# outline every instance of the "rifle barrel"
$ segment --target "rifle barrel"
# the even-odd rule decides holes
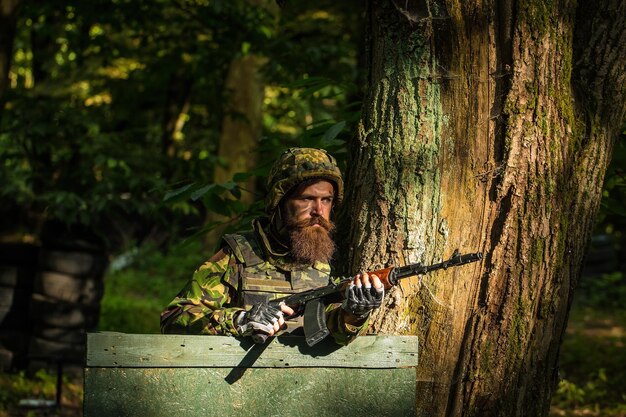
[[[483,256],[481,252],[464,254],[459,254],[456,250],[451,258],[443,262],[426,266],[418,263],[396,268],[393,279],[396,281],[410,276],[421,275],[440,269],[447,269],[448,267],[457,266],[481,260]]]

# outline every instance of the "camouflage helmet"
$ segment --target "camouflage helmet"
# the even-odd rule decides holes
[[[335,158],[324,150],[311,148],[290,148],[281,155],[271,168],[267,181],[266,211],[269,215],[274,211],[283,197],[294,187],[305,180],[319,178],[332,182],[335,186],[334,204],[340,204],[343,198],[343,182],[340,171],[337,165]]]

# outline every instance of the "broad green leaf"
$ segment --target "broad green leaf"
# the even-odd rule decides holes
[[[212,191],[216,188],[216,184],[209,184],[200,188],[193,192],[190,196],[191,200],[196,201],[201,198],[202,198],[208,193]]]
[[[324,134],[322,138],[323,142],[329,143],[333,141],[341,131],[345,128],[346,124],[345,120],[341,122],[337,123],[327,130]]]
[[[167,193],[166,194],[163,199],[163,202],[170,203],[186,199],[190,196],[196,184],[195,183],[191,183]]]

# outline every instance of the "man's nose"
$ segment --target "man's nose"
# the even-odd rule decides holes
[[[312,203],[311,213],[314,214],[320,215],[322,213],[323,207],[321,199],[319,200],[314,200]]]

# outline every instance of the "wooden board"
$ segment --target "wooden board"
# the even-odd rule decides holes
[[[229,337],[214,336],[137,335],[114,333],[88,334],[87,365],[85,373],[84,417],[149,416],[153,417],[194,416],[405,416],[416,415],[416,390],[417,338],[410,336],[363,336],[343,348],[330,343],[307,348],[302,338],[278,338],[265,347]]]
[[[357,338],[347,346],[341,347],[332,343],[321,343],[311,348],[306,345],[302,337],[280,337],[271,341],[268,346],[254,344],[248,339],[241,339],[225,336],[149,335],[142,335],[106,332],[87,334],[87,367],[213,367],[313,367],[386,368],[416,367],[418,359],[418,344],[416,336],[366,336]]]

